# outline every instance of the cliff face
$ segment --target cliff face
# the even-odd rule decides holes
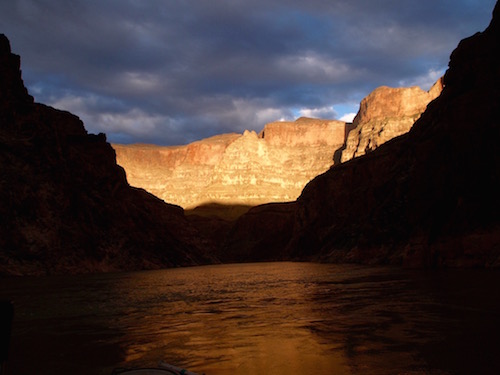
[[[146,145],[113,145],[116,151],[118,163],[126,170],[129,182],[134,186],[139,186],[168,202],[176,204],[188,209],[201,205],[215,202],[223,204],[240,205],[254,205],[271,202],[292,201],[298,197],[306,183],[319,174],[325,172],[333,163],[333,152],[344,144],[346,126],[345,122],[302,118],[294,122],[278,122],[267,124],[260,134],[246,130],[243,134],[228,134],[205,139],[185,146],[165,147]]]
[[[379,87],[361,101],[359,111],[353,121],[354,129],[349,132],[344,150],[340,160],[344,162],[372,151],[384,143],[391,139],[408,132],[430,102],[440,95],[443,88],[443,80],[439,79],[428,92],[417,87],[399,88]]]
[[[186,209],[191,209],[197,206],[215,203],[221,204],[253,206],[266,203],[292,201],[298,197],[307,183],[313,178],[329,169],[333,165],[365,154],[391,139],[409,131],[429,103],[441,93],[443,85],[441,78],[428,92],[417,87],[405,88],[395,88],[381,87],[375,90],[361,102],[359,111],[352,125],[337,121],[301,118],[293,122],[275,122],[267,124],[259,134],[247,131],[243,134],[225,134],[198,141],[185,146],[164,147],[149,145],[113,145],[116,151],[118,163],[126,170],[128,180],[131,185],[143,188],[167,202],[179,205]]]
[[[498,112],[500,105],[500,7],[497,3],[491,24],[486,30],[462,41],[452,54],[448,70],[444,78],[444,88],[441,96],[432,102],[410,132],[389,142],[367,155],[336,166],[307,185],[297,202],[293,238],[287,247],[292,255],[301,258],[317,258],[335,261],[347,261],[408,264],[414,266],[500,266],[500,154],[498,150],[500,127]]]
[[[82,123],[75,115],[35,103],[22,82],[19,56],[12,54],[9,41],[4,35],[0,35],[0,163],[2,170],[0,177],[0,274],[31,274],[104,271],[163,267],[204,263],[214,260],[209,253],[211,247],[186,220],[180,207],[169,205],[140,189],[131,188],[127,183],[123,169],[116,164],[115,153],[103,135],[88,135]]]
[[[164,147],[149,145],[112,145],[116,152],[118,164],[126,169],[127,179],[131,185],[143,188],[167,202],[187,207],[199,201],[198,196],[210,182],[215,166],[219,164],[228,145],[238,138],[238,134],[227,134],[221,136],[217,136],[190,144],[186,146]]]

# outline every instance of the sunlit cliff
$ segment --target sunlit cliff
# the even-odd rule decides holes
[[[344,144],[347,125],[341,121],[301,118],[294,122],[276,122],[267,124],[261,132],[246,131],[242,134],[225,134],[198,141],[184,146],[164,147],[148,145],[113,145],[117,153],[117,161],[127,171],[127,178],[131,185],[144,188],[167,202],[177,204],[187,209],[213,202],[223,204],[254,205],[271,202],[292,201],[298,197],[306,183],[319,174],[325,172],[333,163],[333,152]]]

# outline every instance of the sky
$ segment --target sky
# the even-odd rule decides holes
[[[180,145],[221,133],[242,132],[246,129],[260,131],[266,123],[282,120],[292,121],[301,116],[321,118],[350,120],[358,110],[360,101],[378,86],[394,87],[418,85],[426,90],[446,71],[450,54],[462,39],[488,27],[496,0],[166,0],[10,0],[0,2],[0,32],[9,38],[13,52],[20,55],[24,82],[37,102],[72,112],[82,119],[89,133],[106,133],[108,141],[115,143],[151,143],[161,145]]]

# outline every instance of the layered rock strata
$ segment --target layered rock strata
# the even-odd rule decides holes
[[[405,88],[395,88],[381,87],[376,89],[361,102],[360,109],[352,124],[339,121],[301,118],[293,122],[274,122],[266,125],[260,133],[246,131],[242,134],[223,134],[181,146],[164,147],[151,145],[113,145],[116,151],[118,162],[126,170],[128,181],[134,186],[141,187],[164,200],[189,209],[202,205],[242,205],[253,206],[266,203],[292,201],[298,197],[306,183],[316,176],[326,171],[335,163],[344,162],[373,150],[390,139],[408,132],[430,102],[441,93],[443,85],[440,78],[428,92],[417,87]]]
[[[21,274],[74,273],[125,270],[199,264],[216,261],[211,254],[213,248],[185,218],[182,208],[167,204],[143,190],[129,187],[123,169],[116,164],[115,153],[103,134],[88,135],[82,123],[76,116],[34,102],[24,86],[21,76],[19,56],[12,54],[9,41],[4,35],[0,35],[0,163],[2,172],[0,176],[0,274]]]
[[[384,86],[376,89],[361,101],[359,111],[353,121],[353,129],[349,132],[344,150],[342,151],[341,162],[347,161],[372,151],[389,140],[408,132],[424,111],[429,103],[440,95],[443,88],[443,81],[441,77],[427,92],[416,86],[407,88],[392,88]]]
[[[261,203],[291,201],[298,197],[306,183],[319,174],[325,172],[333,163],[333,154],[336,149],[341,147],[345,140],[346,124],[340,121],[301,118],[293,122],[274,122],[266,125],[260,133],[246,131],[242,134],[226,134],[198,141],[185,146],[165,147],[146,145],[113,145],[116,151],[118,163],[125,168],[130,185],[142,187],[167,202],[177,204],[187,209],[216,202],[221,204],[254,206]]]

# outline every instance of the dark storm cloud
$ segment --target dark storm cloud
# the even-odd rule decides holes
[[[461,39],[485,28],[489,22],[495,1],[445,0],[379,0],[241,1],[235,0],[199,1],[159,1],[19,0],[0,3],[0,30],[10,38],[14,52],[21,55],[25,82],[37,101],[72,111],[83,119],[89,132],[106,132],[110,141],[179,144],[219,133],[251,129],[260,130],[266,122],[300,116],[339,117],[347,111],[356,111],[360,100],[376,87],[418,84],[426,88],[444,72],[451,52]]]

